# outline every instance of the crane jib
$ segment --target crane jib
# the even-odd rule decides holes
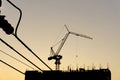
[[[56,70],[59,70],[60,66],[60,61],[62,58],[61,54],[60,56],[59,54],[61,50],[67,39],[70,34],[72,34],[76,36],[79,36],[84,38],[93,39],[93,38],[86,35],[80,34],[73,32],[69,31],[69,30],[65,24],[65,27],[68,32],[67,34],[66,32],[66,34],[62,40],[60,41],[62,41],[57,50],[56,49],[56,53],[53,48],[52,46],[51,49],[52,56],[48,57],[48,60],[50,60],[54,59],[55,60]]]

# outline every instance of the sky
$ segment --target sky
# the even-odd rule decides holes
[[[50,47],[52,46],[56,49],[58,48],[59,44],[56,46],[53,46],[64,37],[67,32],[66,28],[64,27],[65,23],[68,26],[69,30],[78,33],[87,35],[93,38],[93,40],[81,37],[78,37],[74,35],[69,35],[66,42],[62,49],[60,53],[63,57],[61,61],[61,70],[67,70],[67,67],[70,66],[74,69],[78,66],[79,67],[85,67],[85,69],[92,69],[93,66],[95,66],[95,69],[99,69],[100,67],[105,68],[109,68],[111,71],[112,80],[120,80],[120,75],[119,77],[120,71],[120,37],[120,22],[119,24],[120,18],[120,0],[10,0],[15,4],[22,10],[23,14],[17,33],[19,38],[23,41],[46,63],[53,69],[55,69],[54,60],[52,61],[48,61],[48,57],[50,56]],[[0,30],[0,37],[6,41],[23,55],[33,62],[42,69],[44,70],[49,69],[45,66],[38,60],[22,45],[20,43],[13,35],[7,35],[1,28]],[[6,15],[6,18],[11,25],[15,28],[19,17],[19,12],[5,0],[2,0],[3,2],[1,9],[1,15]],[[0,80],[24,80],[24,75],[10,68],[2,63],[0,63]],[[27,70],[32,70],[32,69],[9,57],[1,52],[0,53],[0,59],[10,64],[20,70],[24,72]],[[0,50],[1,50],[9,54],[31,66],[36,70],[39,70],[22,58],[17,54],[1,42],[0,43]]]

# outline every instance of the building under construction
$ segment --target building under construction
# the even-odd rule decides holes
[[[73,70],[71,70],[66,72],[58,71],[43,71],[42,73],[37,71],[26,71],[25,76],[25,80],[111,80],[111,73],[109,69],[103,69],[95,70],[91,70],[80,69],[76,70],[71,71]]]
[[[24,76],[25,74],[25,80],[111,80],[111,72],[108,68],[104,69],[98,69],[86,70],[83,68],[78,68],[75,70],[70,69],[70,68],[66,71],[61,71],[60,68],[60,63],[61,65],[60,60],[62,59],[62,55],[59,55],[60,52],[69,35],[71,34],[77,36],[83,37],[85,38],[92,39],[91,37],[81,34],[80,34],[73,32],[69,31],[69,30],[66,25],[65,25],[67,32],[63,39],[62,39],[60,44],[57,50],[55,52],[52,45],[51,49],[50,47],[51,51],[51,55],[48,58],[48,60],[55,60],[55,62],[56,70],[53,70],[41,59],[31,50],[33,49],[31,49],[18,37],[17,32],[18,27],[21,19],[22,13],[21,9],[19,8],[9,0],[7,0],[12,6],[19,10],[20,14],[20,15],[17,26],[16,27],[15,32],[14,29],[8,21],[6,20],[4,15],[0,15],[0,28],[2,28],[5,32],[6,34],[11,35],[14,37],[26,48],[38,59],[39,59],[39,61],[43,63],[49,70],[43,70],[35,64],[30,60],[28,59],[13,47],[5,41],[4,40],[0,38],[0,41],[3,43],[18,54],[19,56],[23,58],[39,70],[35,70],[27,71],[25,73],[21,71],[14,67],[2,60],[0,60],[0,62],[1,62],[12,68],[17,71],[23,74]],[[24,64],[29,67],[28,65],[19,60],[18,60],[10,55],[1,50],[0,50],[1,52],[14,59]],[[0,1],[0,8],[2,4],[1,0]]]

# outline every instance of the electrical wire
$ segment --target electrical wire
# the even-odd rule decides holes
[[[35,64],[28,59],[19,52],[6,42],[4,40],[0,38],[1,43],[2,42],[7,46],[14,51],[23,58],[33,65],[41,71],[44,71],[41,69]]]
[[[8,56],[21,63],[34,70],[34,68],[21,61],[14,57],[5,52],[1,50],[0,51],[1,52],[6,55]]]
[[[20,14],[20,16],[15,30],[15,34],[14,32],[13,35],[24,47],[25,45],[25,49],[26,48],[38,59],[47,67],[52,71],[52,68],[51,68],[41,59],[32,51],[33,50],[29,48],[17,35],[17,30],[22,17],[22,10],[19,8],[9,0],[7,0],[10,4],[18,10],[19,10]],[[34,65],[35,66],[42,71],[42,70],[30,61],[27,59],[27,61],[28,61]],[[19,55],[25,58],[25,57],[18,53]],[[7,44],[7,46],[8,46],[8,45]]]
[[[1,62],[10,67],[24,75],[26,74],[16,68],[5,62],[1,60],[0,61]]]

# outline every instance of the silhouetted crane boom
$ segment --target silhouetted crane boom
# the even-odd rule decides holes
[[[49,58],[48,56],[48,60],[50,60],[55,59],[56,61],[55,62],[56,66],[56,70],[59,70],[59,66],[61,63],[60,64],[60,59],[62,59],[62,56],[60,55],[59,54],[61,50],[67,39],[70,34],[72,34],[76,36],[85,37],[83,38],[93,39],[93,38],[86,35],[80,34],[73,32],[69,31],[69,30],[65,24],[66,30],[69,32],[67,33],[66,34],[62,40],[62,41],[57,50],[56,49],[56,53],[53,48],[52,46],[51,49],[51,54],[52,54]]]
[[[74,32],[70,32],[70,34],[71,34],[82,37],[90,39],[94,39],[93,38],[86,35],[80,34]]]
[[[58,55],[60,52],[67,39],[70,33],[68,32],[62,40],[62,41],[55,54],[56,55]]]

